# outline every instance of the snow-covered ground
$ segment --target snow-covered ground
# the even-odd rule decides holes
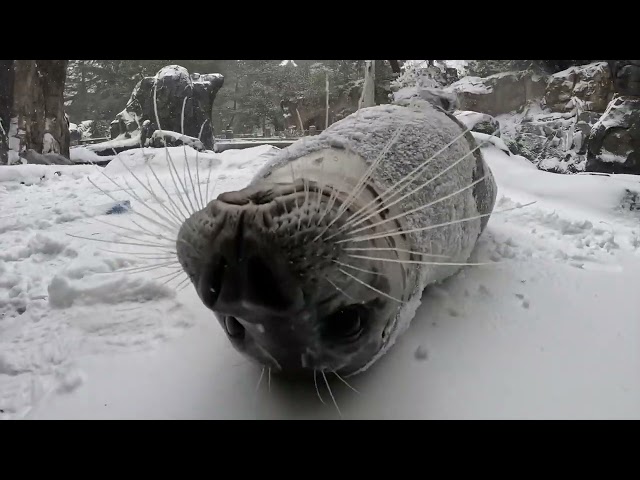
[[[125,151],[104,170],[120,188],[91,166],[13,166],[0,168],[0,351],[0,419],[98,418],[102,419],[293,418],[339,418],[326,390],[320,389],[326,405],[319,401],[313,383],[295,385],[268,378],[233,349],[219,325],[171,260],[171,234],[129,211],[105,215],[119,201],[128,199],[135,210],[145,215],[141,201],[152,202],[150,189],[162,193],[153,172],[170,193],[174,188],[164,149]],[[629,210],[640,188],[640,176],[558,175],[540,171],[521,157],[511,156],[492,145],[483,150],[499,184],[498,210],[536,201],[532,206],[493,215],[473,259],[495,261],[495,265],[470,267],[441,286],[429,289],[409,331],[377,365],[351,381],[358,394],[333,377],[330,383],[344,419],[539,418],[640,418],[640,211]],[[272,146],[199,155],[197,171],[194,149],[169,148],[178,172],[193,192],[183,158],[186,150],[197,198],[188,199],[195,205],[224,191],[243,187],[272,151]],[[141,225],[159,235],[153,239],[102,222],[135,230]],[[164,223],[176,223],[169,212],[178,208],[166,203]],[[124,193],[125,182],[135,187],[137,198]],[[152,254],[143,244],[159,245]],[[113,198],[101,193],[89,179]],[[144,271],[148,264],[161,267]]]

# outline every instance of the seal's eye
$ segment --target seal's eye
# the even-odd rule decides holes
[[[322,335],[326,340],[344,343],[350,343],[356,341],[361,335],[364,330],[367,310],[361,305],[352,305],[343,308],[326,317],[323,322]]]
[[[241,323],[234,317],[230,316],[225,316],[225,328],[229,336],[229,337],[240,340],[244,338],[245,333],[245,329]]]

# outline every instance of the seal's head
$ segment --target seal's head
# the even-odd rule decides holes
[[[296,159],[260,178],[243,190],[224,193],[185,221],[179,233],[177,244],[178,257],[204,305],[213,311],[236,349],[276,372],[289,373],[323,371],[349,375],[368,366],[385,345],[394,327],[399,308],[406,295],[408,280],[406,271],[400,263],[372,261],[361,257],[371,256],[371,248],[387,250],[387,258],[397,258],[401,253],[402,235],[352,242],[354,220],[358,220],[358,228],[371,227],[360,232],[359,237],[388,231],[391,225],[373,226],[391,212],[380,207],[375,198],[380,193],[373,184],[366,182],[356,188],[367,167],[360,158],[338,149],[328,148]],[[354,214],[367,205],[371,216]]]

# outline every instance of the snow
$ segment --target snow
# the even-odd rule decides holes
[[[454,113],[457,119],[461,121],[465,125],[467,129],[473,129],[478,123],[491,121],[492,117],[490,115],[473,111],[456,111]]]
[[[8,150],[8,165],[12,165],[17,163],[21,163],[21,159],[17,151],[12,150]]]
[[[480,144],[490,143],[505,153],[509,154],[509,150],[505,143],[499,137],[478,132],[471,132],[475,139]]]
[[[572,84],[575,83],[570,79],[575,75],[585,78],[591,78],[595,76],[599,73],[604,73],[608,71],[608,66],[607,62],[595,62],[584,65],[573,66],[552,75],[553,78],[564,79]]]
[[[23,165],[0,167],[0,198],[4,212],[0,220],[0,419],[91,419],[306,418],[329,419],[339,418],[323,385],[319,390],[326,404],[319,402],[313,383],[291,384],[265,374],[257,389],[261,371],[232,348],[217,321],[199,300],[192,286],[177,290],[177,280],[163,285],[175,267],[148,268],[168,262],[144,247],[109,243],[110,239],[133,243],[163,243],[161,238],[149,239],[110,225],[136,229],[135,223],[146,225],[137,214],[103,215],[114,202],[129,199],[134,210],[142,214],[147,210],[102,174],[106,174],[122,187],[134,186],[137,197],[147,203],[152,197],[133,177],[154,182],[150,165],[178,204],[170,172],[178,172],[190,186],[186,165],[195,176],[197,152],[199,181],[194,178],[195,190],[210,199],[224,191],[242,188],[277,150],[269,145],[217,154],[180,147],[168,148],[176,169],[170,168],[164,149],[137,149],[124,152],[104,169],[89,165],[67,166]],[[499,186],[497,211],[534,201],[529,207],[494,214],[471,260],[492,258],[497,265],[471,267],[426,293],[410,328],[374,367],[349,381],[361,394],[355,393],[335,378],[328,379],[343,416],[348,419],[640,418],[640,297],[636,294],[640,276],[640,213],[624,204],[630,192],[640,193],[640,177],[627,175],[558,175],[538,170],[528,162],[490,145],[482,149]],[[157,227],[154,234],[171,238],[171,233]],[[98,192],[89,179],[113,197]],[[108,240],[96,243],[76,236]]]
[[[175,142],[180,142],[183,144],[192,146],[201,151],[204,150],[204,146],[198,138],[192,137],[168,130],[155,130],[151,138],[151,141],[154,145],[158,139],[161,143],[159,144],[162,145],[166,138],[171,139]],[[187,97],[185,97],[186,102]]]
[[[92,150],[86,147],[82,146],[77,146],[70,148],[70,159],[77,163],[96,163],[109,161],[116,157],[114,155],[109,155],[101,156],[96,153]]]
[[[124,148],[139,146],[140,144],[140,135],[139,130],[135,130],[129,138],[126,138],[124,133],[111,140],[99,143],[87,145],[88,146],[83,147],[93,152],[98,151],[104,151],[109,149]]]
[[[603,148],[601,152],[598,155],[598,159],[603,162],[608,163],[620,163],[624,164],[627,160],[627,157],[619,155],[609,152]],[[632,153],[632,149],[626,153],[628,154]]]
[[[455,93],[462,92],[479,95],[492,93],[492,87],[486,84],[486,79],[475,76],[467,76],[445,88],[446,91],[450,91]],[[487,78],[495,78],[495,75]]]

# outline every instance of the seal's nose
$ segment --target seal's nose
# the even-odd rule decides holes
[[[250,217],[249,212],[245,212],[239,220],[233,233],[222,233],[214,239],[213,256],[207,263],[199,279],[198,291],[204,303],[210,308],[223,314],[236,316],[250,322],[255,318],[257,323],[267,316],[280,316],[291,313],[301,308],[303,303],[302,292],[290,270],[288,263],[272,239],[256,228],[254,219]]]

